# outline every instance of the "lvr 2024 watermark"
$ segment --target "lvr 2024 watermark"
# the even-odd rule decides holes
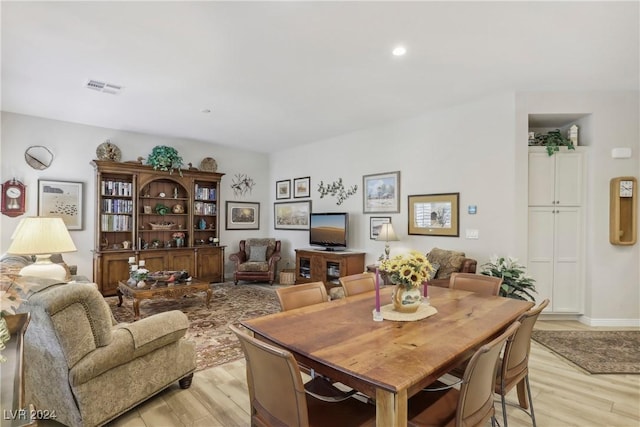
[[[47,410],[25,409],[5,410],[3,412],[3,420],[34,420],[53,419],[57,418],[56,411],[54,410]]]

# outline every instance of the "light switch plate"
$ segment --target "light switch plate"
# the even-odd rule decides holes
[[[479,237],[479,231],[476,229],[466,229],[466,239],[478,239]]]

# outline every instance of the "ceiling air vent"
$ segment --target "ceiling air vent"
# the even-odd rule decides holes
[[[112,94],[118,94],[122,91],[122,86],[95,80],[89,80],[86,85],[86,88],[94,90],[101,92]]]

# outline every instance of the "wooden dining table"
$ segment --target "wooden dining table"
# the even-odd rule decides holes
[[[376,405],[376,425],[380,427],[407,426],[408,399],[471,356],[476,349],[497,335],[531,307],[534,303],[495,296],[489,297],[466,291],[429,286],[428,291],[431,305],[436,308],[437,314],[418,321],[373,321],[372,311],[375,304],[375,291],[367,293],[247,320],[240,323],[258,338],[290,351],[299,362],[332,379],[338,381],[375,399]],[[386,287],[380,290],[381,305],[391,303],[392,288]]]

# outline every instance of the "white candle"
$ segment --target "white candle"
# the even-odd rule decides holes
[[[128,259],[128,263],[130,264],[134,264],[135,262],[135,257],[129,257]]]
[[[145,260],[140,260],[139,262],[139,266],[141,267],[145,266]]]
[[[138,268],[138,266],[136,265],[132,265],[131,267],[131,271],[136,271]]]

